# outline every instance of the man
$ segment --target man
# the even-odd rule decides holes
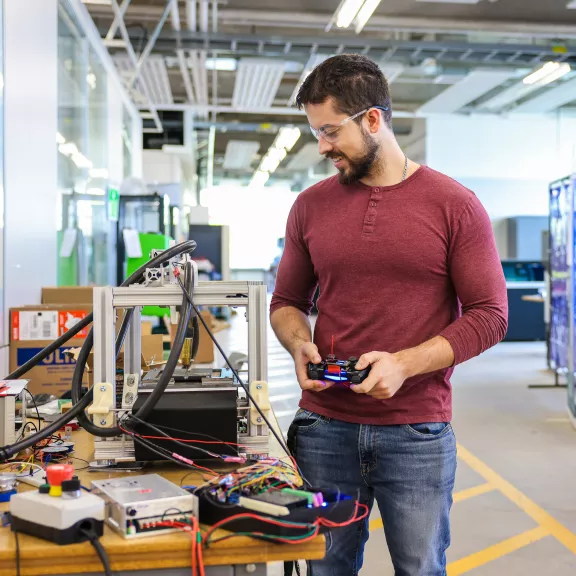
[[[294,358],[298,382],[303,392],[299,410],[289,432],[300,468],[312,485],[337,486],[343,492],[355,496],[370,507],[376,499],[383,521],[387,542],[397,576],[441,576],[446,574],[445,552],[450,542],[449,518],[456,465],[455,437],[451,428],[451,375],[454,367],[501,341],[507,329],[507,300],[505,284],[489,218],[475,195],[448,177],[408,160],[395,140],[391,125],[391,103],[387,82],[377,65],[362,55],[339,55],[326,60],[309,75],[298,92],[297,105],[304,108],[322,154],[333,160],[339,174],[300,193],[288,218],[285,246],[271,307],[271,322],[278,339]],[[312,576],[352,576],[360,570],[369,529],[367,520],[332,532],[329,537],[326,559],[310,564]],[[361,385],[345,385],[307,379],[307,363],[318,362],[330,353],[332,337],[337,358],[359,357],[357,368],[372,367],[368,377]],[[320,293],[313,340],[308,318],[317,286]]]

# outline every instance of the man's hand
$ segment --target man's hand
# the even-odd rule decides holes
[[[372,366],[369,374],[362,384],[358,385],[351,385],[350,387],[354,392],[367,394],[379,400],[384,400],[393,397],[403,384],[408,376],[404,364],[402,364],[396,355],[385,352],[371,352],[362,355],[359,359],[356,365],[356,369],[363,369],[370,365]]]
[[[318,363],[322,361],[316,345],[311,342],[307,342],[298,349],[294,355],[296,373],[299,384],[302,390],[324,391],[333,385],[333,383],[326,381],[310,380],[308,377],[308,372],[307,370],[309,362]]]

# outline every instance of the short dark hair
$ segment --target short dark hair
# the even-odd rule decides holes
[[[307,104],[321,104],[331,97],[338,112],[351,116],[369,107],[376,106],[382,106],[389,109],[382,113],[387,126],[391,126],[391,99],[387,81],[380,67],[374,62],[365,56],[354,54],[342,54],[329,58],[315,68],[308,76],[302,84],[297,94],[296,105],[300,109]]]

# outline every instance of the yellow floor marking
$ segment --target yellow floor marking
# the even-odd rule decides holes
[[[453,499],[454,503],[460,502],[476,496],[484,494],[495,490],[495,487],[489,483],[485,483],[474,487],[457,492],[453,494]]]
[[[546,529],[567,548],[576,555],[576,535],[564,526],[543,509],[503,478],[467,450],[458,444],[458,457],[470,467],[479,474],[490,484],[500,491],[542,527]]]
[[[478,567],[511,553],[533,543],[538,541],[551,534],[549,529],[543,526],[540,526],[533,529],[498,543],[483,550],[451,563],[447,566],[447,572],[448,576],[458,576]]]
[[[487,493],[491,491],[495,490],[495,488],[489,484],[485,483],[474,487],[457,492],[453,493],[453,497],[454,503],[463,501],[473,497]],[[381,518],[377,518],[370,521],[369,526],[369,530],[374,530],[379,529],[383,527],[383,523]]]

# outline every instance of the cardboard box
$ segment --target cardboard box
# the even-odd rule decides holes
[[[79,304],[88,304],[92,305],[93,301],[93,286],[75,286],[71,287],[42,287],[41,300],[42,304],[60,304],[64,305]]]
[[[57,338],[62,335],[77,322],[91,312],[91,305],[81,304],[71,306],[53,305],[47,305],[27,306],[9,309],[10,323],[10,371],[14,370],[26,362]],[[49,393],[59,396],[70,389],[74,367],[74,363],[66,353],[68,349],[81,346],[89,330],[87,326],[78,335],[46,358],[43,362],[28,372],[25,377],[31,380],[28,387],[32,394]]]
[[[75,366],[75,362],[65,353],[72,348],[81,347],[85,339],[71,339],[65,346],[56,350],[37,366],[31,369],[24,377],[30,380],[27,387],[33,395],[42,393],[53,394],[59,397],[71,389],[72,378]],[[10,371],[14,370],[30,359],[52,341],[42,340],[29,340],[10,343]],[[88,378],[85,374],[85,383]]]

